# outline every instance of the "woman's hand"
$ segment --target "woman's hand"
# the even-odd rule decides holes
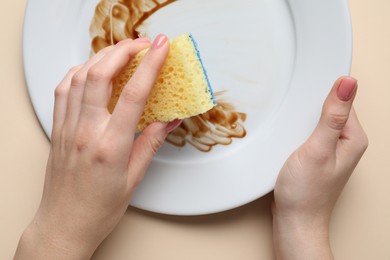
[[[169,50],[169,43],[166,36],[160,35],[151,46],[149,39],[125,40],[114,46],[108,47],[97,54],[84,64],[74,68],[68,73],[56,89],[51,151],[48,162],[42,201],[32,222],[25,231],[19,244],[15,259],[89,259],[97,247],[115,227],[127,209],[130,196],[142,178],[153,157],[163,142],[169,131],[173,129],[178,122],[170,123],[155,123],[146,128],[136,140],[134,139],[137,124],[143,111],[146,100]],[[136,72],[124,89],[113,113],[109,114],[107,107],[111,92],[112,80],[137,53],[146,48],[150,48]]]
[[[279,175],[274,192],[273,214],[274,232],[274,240],[277,258],[282,259],[332,259],[332,254],[329,246],[328,233],[330,217],[335,204],[341,192],[368,145],[368,140],[362,128],[352,107],[357,88],[357,82],[353,78],[343,77],[336,82],[324,104],[321,118],[311,137],[289,157]]]

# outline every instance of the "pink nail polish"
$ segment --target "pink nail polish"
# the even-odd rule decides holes
[[[170,133],[176,129],[182,122],[184,120],[182,120],[177,119],[169,123],[168,124],[166,128],[166,130],[169,134]]]
[[[337,92],[338,98],[343,101],[349,101],[354,95],[356,91],[357,87],[357,82],[355,79],[348,77],[347,77],[343,79],[339,86]]]
[[[156,39],[155,39],[153,43],[152,48],[157,49],[161,47],[166,43],[168,39],[165,35],[161,34],[159,35],[158,35]]]
[[[138,38],[133,41],[138,42],[143,42],[141,43],[145,42],[149,42],[150,41],[149,38],[143,37],[142,38]]]

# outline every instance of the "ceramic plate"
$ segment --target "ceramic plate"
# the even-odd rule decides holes
[[[348,74],[351,61],[351,26],[347,0],[242,0],[238,1],[224,0],[201,1],[193,0],[161,0],[157,1],[119,0],[29,0],[26,11],[23,40],[24,64],[28,88],[34,108],[44,130],[49,137],[52,128],[53,90],[70,67],[82,63],[94,52],[125,37],[142,35],[154,38],[160,31],[172,37],[188,32],[192,33],[197,42],[213,88],[218,94],[219,106],[207,115],[187,120],[174,134],[158,153],[130,204],[141,209],[167,214],[192,215],[220,212],[248,203],[272,191],[280,168],[290,153],[308,137],[319,118],[322,103],[336,78],[343,74]],[[217,114],[223,121],[215,120]]]

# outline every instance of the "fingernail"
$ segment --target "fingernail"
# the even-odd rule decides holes
[[[133,41],[137,42],[149,42],[150,41],[149,38],[145,37],[140,37],[142,38],[138,38]]]
[[[165,35],[161,34],[159,35],[158,35],[156,39],[155,39],[153,43],[152,48],[157,49],[161,47],[166,43],[168,39]]]
[[[169,134],[170,133],[176,129],[182,122],[184,120],[182,120],[177,119],[173,121],[168,123],[167,128],[166,126],[166,130]]]
[[[347,101],[351,100],[355,93],[357,88],[357,80],[353,78],[349,77],[347,77],[343,79],[339,86],[337,92],[338,98],[343,101]]]

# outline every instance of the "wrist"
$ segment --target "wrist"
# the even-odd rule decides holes
[[[329,237],[329,219],[325,217],[319,216],[309,216],[301,214],[291,215],[281,215],[273,214],[273,221],[274,231],[280,234],[297,233],[301,233],[310,234],[317,237]]]
[[[22,235],[19,242],[14,259],[73,259],[78,259],[82,260],[91,258],[94,250],[83,244],[77,244],[65,234],[62,234],[53,229],[41,226],[34,220],[25,230]]]
[[[274,201],[271,206],[273,219],[273,224],[277,229],[278,233],[299,232],[303,232],[313,234],[317,236],[328,236],[329,230],[329,225],[331,214],[330,215],[331,210],[326,210],[319,208],[311,208],[307,209],[303,208],[279,207]]]
[[[314,218],[306,216],[293,216],[295,217],[274,215],[273,220],[273,236],[275,252],[277,259],[289,260],[292,259],[333,259],[333,257],[330,246],[329,237],[329,226],[327,218]]]

